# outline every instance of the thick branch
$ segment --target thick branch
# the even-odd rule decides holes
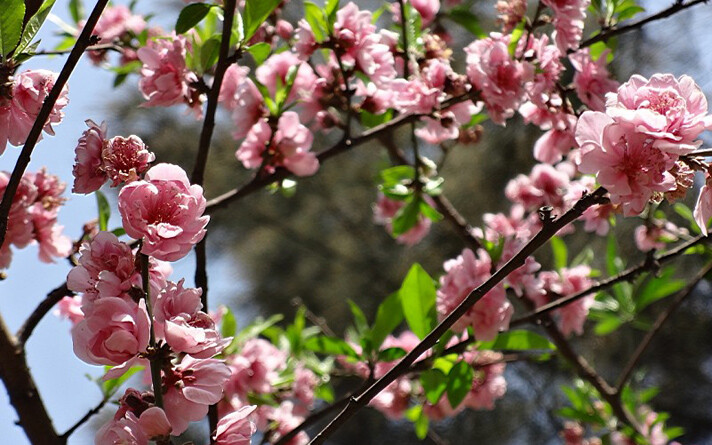
[[[370,387],[363,394],[351,399],[347,405],[310,443],[315,444],[323,443],[329,436],[359,410],[366,405],[379,393],[414,363],[419,356],[435,345],[442,335],[478,301],[495,286],[501,282],[511,273],[524,264],[525,260],[543,245],[561,229],[581,216],[584,211],[590,207],[603,201],[607,191],[601,187],[592,193],[584,195],[572,208],[559,218],[546,223],[540,231],[513,257],[484,283],[470,293],[455,310],[451,313],[393,368]]]
[[[24,352],[22,348],[11,334],[0,315],[0,376],[7,390],[10,401],[19,418],[18,424],[23,428],[28,438],[33,445],[63,445],[67,442],[55,432],[52,421],[41,399],[27,364]]]
[[[712,263],[710,263],[699,271],[689,284],[677,294],[673,301],[658,317],[650,330],[643,339],[629,360],[621,374],[617,383],[616,388],[618,394],[627,382],[642,356],[656,335],[670,316],[693,291],[699,283],[712,269]]]
[[[98,0],[73,48],[52,89],[46,98],[23,147],[6,188],[0,206],[0,247],[4,243],[7,230],[8,220],[11,205],[22,177],[31,159],[31,155],[48,120],[53,108],[70,76],[76,66],[84,51],[91,43],[91,33],[106,5],[109,0]]]

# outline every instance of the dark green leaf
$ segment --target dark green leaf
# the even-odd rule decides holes
[[[420,213],[420,197],[413,196],[407,203],[406,205],[400,208],[392,220],[392,235],[394,238],[408,231],[417,224]]]
[[[552,252],[554,259],[554,265],[557,270],[561,270],[567,267],[568,261],[568,253],[567,246],[561,238],[555,236],[551,238],[551,246]]]
[[[371,338],[375,348],[379,348],[388,334],[392,333],[394,329],[400,325],[404,317],[400,300],[400,295],[397,291],[390,295],[379,305],[371,333]]]
[[[101,191],[97,190],[95,193],[96,197],[98,210],[99,231],[106,231],[108,227],[108,223],[111,213],[111,208],[105,196]]]
[[[25,25],[20,41],[15,50],[15,53],[20,53],[30,46],[32,40],[36,35],[42,25],[49,14],[56,0],[45,0],[35,15],[30,18]]]
[[[243,42],[248,42],[252,37],[260,26],[264,23],[267,18],[281,2],[283,0],[246,0],[245,9],[243,16],[243,20],[245,31]]]
[[[378,361],[385,362],[391,362],[399,359],[405,356],[407,353],[404,349],[397,347],[390,347],[392,348],[387,348],[379,351],[378,356]]]
[[[175,30],[177,34],[182,34],[188,31],[194,27],[206,17],[213,5],[202,3],[192,3],[182,8],[175,25]]]
[[[224,315],[223,315],[221,323],[221,335],[223,338],[232,337],[236,335],[237,329],[237,323],[234,315],[232,311],[227,307]]]
[[[427,400],[433,405],[437,404],[447,387],[448,378],[440,369],[430,369],[421,373],[420,377],[420,381]]]
[[[499,333],[495,341],[481,342],[477,349],[487,350],[556,350],[556,346],[545,338],[540,335],[530,331],[522,330],[515,330]]]
[[[115,236],[119,237],[125,235],[126,235],[126,231],[122,228],[120,227],[111,231]]]
[[[25,10],[24,0],[3,0],[3,4],[0,8],[0,56],[4,57],[14,50],[20,40],[22,32],[23,21]]]
[[[355,358],[360,357],[349,344],[342,339],[323,335],[318,336],[315,336],[308,339],[304,342],[304,348],[311,351],[327,355],[339,356],[344,355]]]
[[[218,34],[205,41],[200,50],[200,65],[203,72],[208,71],[217,61],[219,56],[220,42],[221,38]]]
[[[305,14],[305,18],[310,26],[316,42],[320,43],[326,40],[328,33],[328,26],[324,11],[314,3],[306,1],[304,2]]]
[[[434,307],[436,298],[436,289],[433,280],[424,269],[420,265],[416,263],[410,269],[398,292],[400,296],[401,303],[404,315],[407,322],[412,331],[421,339],[427,335],[434,326],[436,320],[434,311]]]
[[[636,312],[640,312],[649,305],[658,300],[666,297],[682,289],[686,285],[684,280],[671,279],[675,272],[675,267],[665,267],[658,277],[651,277],[646,283],[637,293],[635,304],[636,308]]]
[[[270,45],[265,42],[259,42],[247,48],[247,50],[252,56],[257,66],[261,65],[269,56],[271,49]]]
[[[480,25],[477,17],[465,6],[459,6],[461,7],[456,7],[447,12],[447,17],[449,18],[463,27],[473,35],[479,38],[484,38],[486,34]]]
[[[451,369],[448,375],[447,385],[446,389],[447,397],[451,407],[456,408],[462,402],[469,392],[472,387],[474,375],[474,371],[471,365],[464,361],[460,361]]]

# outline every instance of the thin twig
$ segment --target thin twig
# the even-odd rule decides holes
[[[707,263],[709,264],[699,271],[688,285],[678,293],[671,303],[658,317],[652,327],[647,333],[629,360],[621,374],[616,385],[616,389],[619,395],[642,356],[649,346],[656,335],[671,315],[694,290],[699,283],[712,269],[712,263]]]
[[[25,344],[43,317],[47,313],[65,296],[70,296],[75,294],[67,288],[67,284],[66,282],[49,292],[46,297],[35,309],[30,315],[19,329],[16,334],[20,347],[24,348]]]
[[[81,426],[85,423],[92,417],[98,413],[105,405],[108,402],[109,398],[104,398],[99,404],[90,410],[88,412],[63,434],[60,437],[66,440]]]
[[[597,42],[606,41],[618,35],[630,32],[640,28],[649,23],[669,17],[683,10],[701,3],[707,3],[708,0],[694,0],[687,3],[681,1],[677,1],[668,8],[661,11],[655,14],[624,26],[618,27],[617,25],[603,30],[601,33],[586,40],[580,44],[579,48],[584,48],[592,45]],[[571,50],[568,52],[575,52],[575,50]]]
[[[30,131],[16,163],[0,203],[0,246],[4,245],[7,229],[9,212],[15,195],[23,175],[31,159],[32,153],[52,111],[65,85],[85,50],[90,44],[93,29],[109,0],[98,0],[87,21],[74,47],[68,57],[49,94],[45,99],[37,117]]]
[[[86,47],[85,52],[98,51],[105,51],[110,50],[118,52],[123,54],[123,48],[116,43],[112,42],[112,43],[102,43]],[[63,50],[41,50],[36,52],[32,54],[33,56],[56,55],[65,55],[70,53],[73,49],[65,49]]]
[[[143,287],[145,295],[144,299],[150,323],[149,338],[149,351],[157,352],[151,296],[150,293],[149,256],[139,252],[141,267],[141,275]],[[159,356],[150,357],[150,371],[156,406],[163,409],[162,379],[161,378],[161,364]]]
[[[388,372],[371,386],[362,394],[351,399],[347,405],[309,444],[322,444],[329,436],[359,410],[366,405],[379,393],[399,376],[405,368],[409,368],[419,356],[436,344],[440,337],[478,301],[489,291],[502,281],[511,273],[523,265],[526,259],[543,245],[562,228],[579,218],[584,211],[594,205],[605,201],[606,189],[599,186],[593,193],[584,195],[572,208],[560,217],[543,225],[542,229],[515,255],[480,286],[472,291],[463,301],[410,352]]]

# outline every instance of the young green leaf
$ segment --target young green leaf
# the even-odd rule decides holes
[[[82,0],[69,0],[69,10],[73,21],[77,24],[83,19],[85,15],[84,8]]]
[[[114,395],[115,392],[119,389],[121,385],[125,382],[132,376],[138,372],[143,370],[145,368],[142,366],[135,366],[128,369],[124,374],[117,378],[104,381],[100,382],[100,386],[105,399],[107,399]],[[108,371],[113,367],[105,366],[105,371]]]
[[[420,197],[413,196],[407,203],[406,205],[400,208],[392,220],[392,235],[394,238],[408,231],[417,224],[420,211]]]
[[[308,339],[304,342],[304,348],[311,351],[327,355],[335,355],[333,356],[343,355],[355,358],[360,357],[349,344],[342,339],[323,335],[315,336]]]
[[[685,286],[685,281],[672,278],[675,272],[675,267],[665,267],[658,276],[650,278],[640,290],[636,294],[635,302],[636,312],[640,312],[651,304],[680,290]]]
[[[23,0],[5,0],[0,8],[0,55],[4,61],[8,54],[14,50],[19,43],[22,32],[23,20],[25,12],[25,5]]]
[[[179,14],[175,27],[175,32],[178,34],[182,34],[190,30],[203,20],[208,14],[213,6],[205,3],[191,3],[183,8]]]
[[[448,376],[439,369],[430,369],[421,373],[420,377],[420,381],[427,400],[433,405],[437,404],[447,387]]]
[[[540,335],[530,331],[522,330],[514,330],[500,333],[495,340],[484,342],[480,342],[478,349],[483,350],[556,350],[556,346],[545,338]]]
[[[518,43],[524,34],[524,30],[526,22],[524,18],[513,30],[512,29],[510,42],[508,46],[508,50],[510,57],[514,58]]]
[[[451,406],[455,408],[462,402],[469,392],[472,387],[474,375],[474,370],[470,364],[463,360],[454,365],[448,375],[446,390],[448,400]]]
[[[98,210],[99,231],[106,231],[108,226],[108,222],[111,214],[111,208],[106,197],[102,192],[97,190],[95,193],[96,197]]]
[[[234,315],[232,311],[228,308],[226,308],[226,311],[222,318],[221,325],[221,335],[223,338],[236,336],[237,328],[237,323]]]
[[[464,28],[476,37],[481,38],[485,37],[486,34],[480,25],[477,17],[470,11],[468,7],[462,6],[450,9],[447,13],[447,17]]]
[[[392,348],[387,348],[379,351],[378,356],[378,361],[385,362],[391,362],[399,359],[405,356],[407,353],[404,349],[397,347],[390,347]]]
[[[552,252],[554,259],[554,265],[557,271],[566,268],[568,261],[568,252],[567,247],[565,243],[560,237],[555,236],[550,239]]]
[[[259,42],[247,48],[247,50],[252,56],[257,66],[261,65],[269,56],[271,49],[270,45],[265,42]]]
[[[245,32],[243,42],[249,42],[259,27],[264,23],[267,18],[281,2],[283,0],[246,0],[243,21]]]
[[[309,25],[314,35],[315,42],[318,43],[325,41],[328,35],[328,26],[325,12],[318,6],[311,2],[307,1],[304,2],[305,14],[305,18]]]
[[[416,263],[410,269],[398,292],[400,296],[400,300],[405,318],[412,331],[421,339],[425,337],[430,331],[434,327],[436,319],[434,311],[434,307],[436,298],[436,289],[433,280],[424,269],[420,265]]]
[[[372,328],[371,335],[374,348],[379,348],[388,334],[392,333],[394,329],[400,325],[404,317],[401,305],[400,296],[399,292],[394,292],[385,299],[378,307],[375,320]]]
[[[202,71],[205,72],[216,63],[219,56],[219,52],[221,36],[219,35],[214,35],[203,44],[200,51],[200,66]]]

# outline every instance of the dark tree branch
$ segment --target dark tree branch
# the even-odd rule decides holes
[[[94,45],[91,45],[85,48],[85,52],[98,51],[106,51],[110,50],[122,53],[123,49],[119,44],[111,42],[113,43],[102,43]],[[67,49],[65,50],[41,50],[36,52],[32,54],[33,56],[54,55],[65,55],[71,52],[74,49]]]
[[[411,351],[395,366],[360,395],[350,399],[346,406],[309,444],[321,444],[337,429],[359,410],[366,405],[379,393],[415,362],[419,356],[435,345],[442,335],[478,301],[483,296],[511,273],[523,265],[526,259],[542,246],[562,228],[580,217],[583,212],[590,207],[605,201],[606,189],[600,187],[590,194],[585,195],[568,211],[560,217],[543,225],[542,229],[515,255],[486,281],[468,295],[456,309],[452,312]]]
[[[47,122],[53,108],[69,78],[85,50],[91,43],[92,31],[109,0],[98,0],[72,50],[53,87],[43,104],[24,145],[11,175],[0,204],[0,246],[4,245],[8,222],[8,217],[13,200],[22,177],[31,159],[32,153]]]
[[[98,405],[91,409],[80,419],[71,427],[64,433],[60,437],[66,441],[74,432],[102,409],[108,401],[110,399],[103,399]]]
[[[712,269],[712,263],[710,263],[699,271],[688,285],[678,293],[671,303],[658,317],[652,327],[647,333],[629,360],[621,374],[616,385],[616,391],[620,394],[624,386],[627,382],[636,366],[656,335],[661,329],[670,316],[693,291],[699,283]]]
[[[663,19],[671,16],[681,11],[701,3],[707,3],[708,0],[693,0],[686,3],[681,0],[677,0],[672,6],[657,13],[624,26],[615,26],[603,29],[601,33],[586,40],[580,44],[580,48],[584,48],[592,45],[595,43],[603,41],[604,42],[616,36],[636,30],[651,22]],[[568,52],[575,52],[575,50],[571,50]]]
[[[66,282],[49,292],[46,297],[35,309],[20,328],[16,334],[19,346],[23,348],[36,327],[44,316],[46,314],[65,296],[70,296],[75,294],[67,288],[67,284]]]

